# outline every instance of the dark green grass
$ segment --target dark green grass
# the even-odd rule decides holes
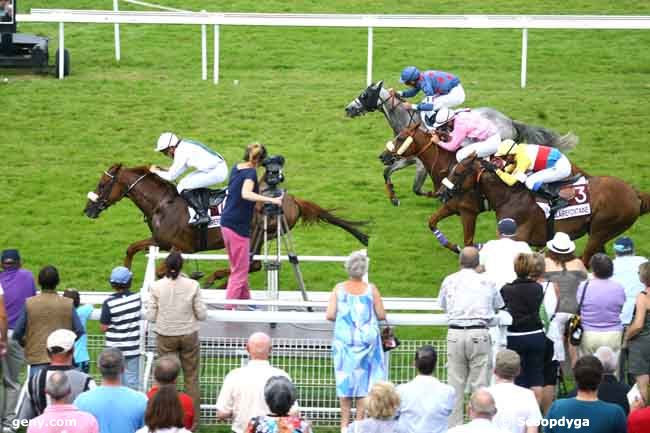
[[[26,266],[34,271],[52,262],[61,270],[62,286],[90,290],[109,290],[106,281],[111,268],[121,263],[127,244],[149,236],[138,210],[128,201],[121,202],[93,222],[82,215],[86,192],[95,188],[101,172],[116,161],[128,165],[169,164],[152,150],[158,134],[166,129],[207,143],[235,164],[247,142],[259,140],[287,158],[285,186],[297,196],[314,201],[352,220],[370,220],[371,279],[389,296],[436,296],[442,278],[456,268],[456,257],[437,246],[425,223],[440,204],[410,194],[413,170],[406,169],[393,177],[403,205],[394,209],[385,198],[378,155],[391,133],[380,114],[352,120],[343,117],[343,107],[365,87],[366,29],[340,29],[221,27],[221,84],[200,81],[200,28],[185,26],[122,26],[122,62],[114,61],[112,25],[67,25],[66,46],[72,54],[72,76],[64,81],[6,71],[10,83],[0,85],[4,116],[0,145],[4,155],[0,180],[0,247],[20,247]],[[528,88],[519,89],[520,31],[508,30],[451,30],[375,29],[374,78],[397,88],[400,69],[408,64],[453,71],[462,77],[470,106],[493,106],[519,120],[579,134],[580,146],[568,156],[592,174],[616,175],[646,191],[650,191],[648,146],[650,101],[650,34],[646,31],[529,31]],[[441,2],[335,1],[321,2],[241,1],[219,4],[223,11],[377,13],[425,13],[650,14],[650,3],[642,1],[577,1]],[[332,226],[299,227],[293,232],[298,253],[308,255],[345,254],[361,247],[352,237]],[[309,290],[328,290],[345,275],[340,265],[304,265],[303,269]],[[108,8],[110,1],[23,1],[19,5],[23,12],[32,7]],[[649,255],[650,218],[645,216],[629,231],[643,255]],[[477,241],[485,241],[494,236],[494,215],[488,212],[479,218]],[[21,31],[48,35],[56,48],[56,25],[20,25]],[[217,8],[211,1],[169,1],[165,4],[196,10]],[[457,241],[461,239],[459,219],[450,217],[440,228]],[[135,261],[136,288],[142,281],[144,258]],[[421,338],[431,335],[431,330],[399,330],[409,336]],[[293,278],[285,271],[282,288],[295,288]],[[253,276],[252,287],[263,287],[263,275]]]

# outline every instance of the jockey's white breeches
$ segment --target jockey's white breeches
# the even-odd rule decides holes
[[[449,93],[445,95],[441,95],[436,97],[432,96],[428,96],[423,99],[423,102],[433,104],[433,111],[421,111],[420,114],[424,125],[431,129],[429,122],[427,122],[426,118],[432,116],[442,107],[452,108],[459,105],[463,104],[466,98],[464,90],[461,84],[459,84],[451,89]]]
[[[568,177],[571,175],[571,164],[566,156],[562,155],[561,159],[558,159],[553,167],[547,168],[534,173],[527,177],[525,183],[527,188],[533,190],[536,184],[549,183],[559,181]]]
[[[218,183],[225,181],[228,175],[228,168],[226,162],[224,161],[216,166],[216,167],[209,171],[194,171],[186,176],[177,184],[177,189],[180,194],[183,190],[187,190],[201,188],[206,188]]]
[[[469,156],[472,152],[476,152],[478,157],[481,158],[492,155],[497,151],[498,147],[502,140],[500,134],[496,133],[485,140],[471,143],[463,147],[456,152],[456,160],[459,162]]]

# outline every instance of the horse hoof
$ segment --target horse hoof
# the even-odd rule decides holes
[[[395,206],[396,206],[396,207],[400,205],[400,200],[395,198],[396,199],[391,199],[391,203]]]
[[[190,274],[190,278],[194,280],[200,280],[205,275],[204,272],[199,271],[195,271]]]

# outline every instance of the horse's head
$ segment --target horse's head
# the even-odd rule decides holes
[[[444,203],[456,195],[461,194],[474,188],[478,181],[478,176],[481,171],[480,159],[477,159],[477,154],[474,152],[454,166],[447,177],[443,179],[442,184],[437,194]]]
[[[430,145],[430,136],[424,131],[420,129],[420,124],[416,123],[401,130],[399,134],[392,140],[388,141],[385,149],[379,157],[385,165],[391,164],[396,160],[415,156],[421,153],[426,147]]]
[[[88,192],[88,200],[83,213],[90,218],[97,218],[102,211],[106,209],[119,200],[124,196],[124,191],[122,186],[118,180],[119,173],[122,168],[122,164],[115,164],[105,171],[102,175],[95,191]]]
[[[383,85],[383,81],[380,81],[375,84],[372,84],[362,91],[361,94],[346,106],[345,110],[347,117],[356,117],[376,110],[381,107],[380,95]]]

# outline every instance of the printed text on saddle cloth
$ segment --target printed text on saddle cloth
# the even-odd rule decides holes
[[[589,215],[591,214],[590,200],[588,182],[586,178],[582,176],[575,182],[571,186],[567,186],[561,189],[560,196],[568,201],[568,205],[558,210],[555,215],[555,220],[567,219],[574,217]],[[547,219],[550,215],[550,208],[548,203],[538,201],[537,203],[544,212]]]

